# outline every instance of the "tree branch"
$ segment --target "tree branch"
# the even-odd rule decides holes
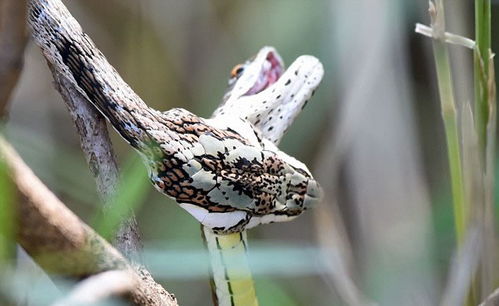
[[[6,113],[6,106],[22,70],[24,50],[27,41],[26,18],[26,0],[2,0],[0,3],[0,118],[4,117]]]
[[[92,105],[87,99],[85,95],[70,81],[64,75],[60,73],[49,64],[53,74],[55,87],[60,93],[68,109],[70,115],[76,127],[80,140],[80,144],[91,172],[96,181],[97,189],[104,203],[112,197],[116,191],[118,183],[119,177],[118,167],[115,159],[114,152],[108,132],[105,119]],[[133,212],[129,212],[126,216],[122,216],[120,225],[115,237],[114,243],[118,249],[122,253],[128,258],[136,260],[139,258],[139,252],[142,246],[139,229]],[[111,207],[104,207],[104,212]]]
[[[26,251],[47,273],[82,278],[109,270],[121,270],[129,272],[135,279],[137,286],[132,289],[128,298],[134,305],[177,305],[176,299],[152,279],[148,271],[141,267],[134,267],[115,249],[76,216],[39,180],[8,143],[0,136],[0,158],[4,159],[14,182],[22,199],[18,208],[18,241]]]

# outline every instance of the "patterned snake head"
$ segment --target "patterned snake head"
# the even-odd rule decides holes
[[[271,142],[262,138],[248,121],[237,118],[233,120],[205,119],[196,116],[183,109],[173,109],[158,118],[158,128],[149,131],[151,136],[155,136],[157,145],[151,147],[150,152],[142,151],[150,170],[151,181],[160,192],[175,199],[179,205],[197,219],[200,223],[218,233],[227,233],[238,232],[262,224],[292,220],[320,200],[321,189],[304,164],[281,151]],[[161,141],[169,138],[164,136],[162,125],[172,126],[168,132],[178,131],[175,141]]]
[[[303,108],[322,78],[323,70],[321,63],[313,56],[300,56],[285,72],[283,63],[275,49],[265,46],[254,59],[235,67],[231,73],[230,88],[225,95],[224,102],[215,112],[211,119],[195,120],[181,109],[171,116],[183,122],[182,130],[188,130],[191,137],[196,137],[196,143],[179,148],[175,156],[181,156],[176,165],[167,164],[163,169],[152,176],[156,187],[164,193],[175,198],[179,204],[205,226],[219,233],[237,232],[262,224],[292,220],[319,201],[321,196],[321,188],[304,164],[278,149],[276,145],[293,120]],[[180,182],[172,182],[172,177]]]

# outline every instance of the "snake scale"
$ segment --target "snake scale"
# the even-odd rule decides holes
[[[162,112],[151,108],[126,84],[59,0],[32,0],[29,4],[28,22],[31,26],[35,41],[41,48],[45,56],[57,70],[71,80],[89,100],[108,120],[119,134],[141,155],[148,170],[151,182],[158,191],[172,198],[204,226],[205,235],[238,235],[232,248],[244,241],[245,230],[261,224],[291,220],[319,201],[321,194],[319,185],[304,164],[280,150],[276,146],[289,126],[313,94],[323,75],[322,64],[313,56],[300,56],[285,72],[283,62],[274,48],[263,47],[254,58],[232,69],[228,92],[224,95],[223,102],[209,119],[199,117],[184,109],[177,108]],[[220,240],[214,239],[216,245],[220,249]],[[235,305],[233,297],[227,305]],[[230,295],[234,295],[233,288],[229,287]]]

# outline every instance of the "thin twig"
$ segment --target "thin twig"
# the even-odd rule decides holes
[[[0,3],[0,119],[6,115],[6,106],[19,77],[22,69],[23,63],[24,51],[27,39],[26,18],[26,0],[2,0]]]
[[[461,46],[468,48],[472,50],[476,47],[476,43],[473,40],[460,35],[453,34],[445,31],[444,35],[444,39],[446,43],[448,43]],[[434,38],[434,33],[432,28],[428,26],[418,23],[416,23],[415,32],[431,38]]]
[[[154,281],[147,270],[142,267],[133,267],[121,254],[70,211],[34,174],[14,150],[4,139],[0,137],[0,158],[4,159],[12,179],[22,199],[19,204],[17,240],[30,256],[49,274],[62,275],[78,278],[82,278],[109,270],[119,270],[130,271],[137,280],[137,285],[130,294],[129,299],[135,305],[177,305],[176,298]]]

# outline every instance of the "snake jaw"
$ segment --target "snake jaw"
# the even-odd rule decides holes
[[[257,63],[257,67],[260,66],[260,71],[255,74],[257,77],[253,85],[243,96],[253,95],[259,93],[269,87],[273,84],[278,81],[282,74],[284,70],[284,64],[278,54],[271,47],[267,47],[262,51],[259,52],[263,54],[261,57],[265,60],[261,60]]]
[[[223,100],[236,99],[244,96],[248,96],[256,94],[267,88],[279,80],[284,71],[285,68],[283,60],[277,52],[275,48],[267,46],[261,49],[254,58],[241,65],[244,67],[244,71],[240,77],[231,78],[229,81],[229,87],[225,96]]]
[[[253,61],[246,64],[244,70],[224,97],[224,102],[214,113],[213,117],[222,120],[220,117],[228,118],[233,117],[240,118],[248,121],[268,139],[277,145],[283,135],[296,117],[305,106],[314,93],[321,81],[324,74],[323,66],[317,58],[307,55],[300,56],[283,72],[284,66],[280,57],[275,49],[270,47],[263,47]]]

